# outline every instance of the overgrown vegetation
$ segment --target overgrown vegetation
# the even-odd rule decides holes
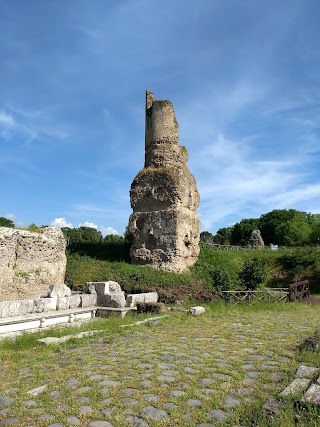
[[[267,279],[266,264],[260,260],[254,259],[250,261],[245,261],[243,266],[239,274],[239,279],[242,286],[247,290],[254,290],[260,287],[265,283]]]
[[[112,280],[117,281],[127,293],[132,293],[157,290],[162,302],[173,302],[177,300],[201,300],[208,301],[220,296],[224,290],[251,288],[259,284],[271,287],[284,287],[295,280],[310,279],[312,293],[320,293],[320,248],[300,248],[278,251],[245,249],[237,251],[221,251],[210,248],[202,247],[198,260],[188,273],[182,274],[168,273],[145,266],[131,265],[128,261],[129,245],[124,242],[112,243],[103,242],[94,244],[80,243],[68,249],[68,258],[66,282],[74,288],[81,286],[87,281],[97,281]]]

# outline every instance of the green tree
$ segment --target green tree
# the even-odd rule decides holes
[[[27,229],[28,231],[35,232],[39,232],[40,228],[41,227],[39,227],[33,223],[29,225]]]
[[[124,236],[124,240],[127,245],[132,245],[133,241],[133,236],[129,229],[128,225],[125,229]]]
[[[101,242],[102,238],[101,232],[97,230],[94,228],[82,226],[78,228],[78,232],[80,235],[80,242],[83,243],[97,243]]]
[[[111,234],[110,235],[106,235],[104,239],[103,240],[104,243],[124,243],[124,237],[119,235]]]
[[[204,231],[200,233],[200,242],[204,243],[205,244],[210,244],[214,243],[213,238],[214,237],[211,233],[207,231]]]
[[[231,236],[231,244],[234,245],[238,245],[245,246],[249,244],[252,231],[256,229],[258,229],[258,219],[244,219],[240,221],[241,222],[235,224],[232,229]]]
[[[222,297],[224,296],[223,291],[227,291],[230,290],[231,285],[230,280],[228,273],[224,269],[217,267],[211,267],[209,271],[209,274],[211,279],[212,285],[215,290],[216,294]]]
[[[15,228],[15,225],[13,221],[4,217],[0,217],[0,227],[2,227]]]
[[[254,290],[259,287],[263,285],[266,281],[267,277],[266,266],[261,260],[257,259],[253,259],[252,261],[245,261],[241,271],[239,273],[239,279],[241,284],[248,290]]]
[[[233,227],[226,227],[224,228],[220,228],[217,232],[215,236],[213,237],[214,243],[216,243],[224,245],[229,245],[231,241],[232,231],[233,231]]]
[[[277,234],[277,228],[282,224],[294,218],[294,217],[299,211],[292,209],[287,210],[285,209],[281,209],[279,210],[274,210],[266,214],[261,215],[258,221],[258,225],[257,227],[260,231],[265,244],[267,245],[274,244],[283,244],[283,242],[279,240],[280,236],[284,236]]]
[[[67,240],[69,246],[75,245],[80,243],[80,234],[79,230],[75,228],[64,227],[60,229],[62,230],[62,231]]]
[[[276,227],[275,232],[275,237],[277,241],[280,245],[289,246],[301,246],[306,244],[310,242],[311,226],[308,218],[305,213],[301,212],[297,212],[292,219],[283,222]]]
[[[312,216],[311,214],[310,225],[310,235],[309,239],[310,243],[316,245],[320,245],[320,214],[313,214]]]

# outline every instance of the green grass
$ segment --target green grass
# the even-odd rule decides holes
[[[103,244],[85,245],[73,248],[76,252],[68,253],[66,281],[69,285],[82,285],[88,281],[100,281],[113,280],[118,282],[127,293],[131,293],[152,290],[157,290],[164,301],[173,301],[177,299],[185,300],[189,298],[201,300],[211,300],[214,294],[209,272],[211,267],[221,269],[227,273],[230,278],[231,289],[239,289],[240,285],[238,276],[245,261],[260,260],[266,265],[268,276],[266,285],[272,287],[284,287],[293,282],[295,278],[304,279],[310,279],[311,293],[320,293],[320,248],[301,248],[275,251],[243,249],[238,251],[223,251],[202,247],[197,261],[188,273],[182,274],[168,273],[145,266],[131,265],[128,261],[128,252],[129,246],[121,243],[116,245],[116,250],[111,249],[114,245]]]
[[[23,403],[28,399],[26,392],[37,386],[48,384],[47,391],[34,399],[39,410],[54,414],[54,422],[60,422],[66,427],[66,416],[75,415],[80,418],[80,426],[86,427],[92,419],[103,419],[101,412],[107,405],[102,403],[106,397],[111,398],[115,410],[106,419],[116,427],[129,427],[124,410],[129,407],[123,401],[123,397],[137,398],[137,404],[130,407],[133,415],[141,417],[141,410],[150,404],[162,410],[169,401],[179,406],[170,412],[170,419],[159,421],[147,420],[150,427],[193,427],[197,424],[208,422],[207,415],[211,409],[221,409],[230,412],[230,418],[219,425],[226,427],[239,425],[247,427],[272,427],[317,426],[319,421],[319,408],[299,408],[294,401],[288,401],[284,409],[276,420],[268,423],[263,414],[262,405],[270,395],[277,397],[279,393],[292,379],[300,363],[319,367],[319,353],[295,353],[294,348],[305,338],[313,333],[320,317],[319,306],[306,306],[302,304],[288,304],[241,306],[232,307],[227,304],[205,304],[206,315],[194,317],[182,312],[174,312],[155,326],[145,324],[128,328],[119,328],[121,324],[134,322],[137,317],[100,319],[84,324],[79,328],[54,328],[44,333],[51,335],[69,334],[73,331],[88,329],[104,329],[103,333],[97,336],[48,347],[36,346],[30,337],[20,337],[1,347],[0,370],[1,378],[0,395],[7,395],[9,387],[17,387],[18,391],[14,392],[15,401],[6,416],[18,416],[19,425],[45,426],[39,422],[37,414],[28,410]],[[276,362],[283,379],[275,383],[270,371],[261,369],[264,360],[251,360],[255,370],[261,370],[261,375],[258,381],[248,387],[248,395],[252,400],[230,410],[223,404],[224,399],[238,389],[246,375],[243,365],[247,363],[251,354],[262,355]],[[79,415],[81,403],[68,382],[75,377],[80,383],[79,387],[92,387],[81,395],[89,399],[88,403],[92,408],[91,413]],[[186,358],[190,361],[186,364],[177,362],[174,367],[176,380],[165,388],[158,377],[163,371],[159,363],[172,363]],[[103,396],[103,386],[98,383],[104,379],[94,381],[90,377],[101,373],[108,380],[121,381],[121,386],[108,386],[108,394]],[[212,376],[213,380],[207,387],[214,391],[205,396],[199,383],[201,379],[210,377],[212,373],[225,374],[227,379]],[[146,363],[152,366],[149,379],[153,382],[145,388],[140,385],[141,377],[149,368],[139,366]],[[183,396],[174,398],[170,397],[170,391],[181,388],[180,382],[188,383]],[[147,403],[143,397],[144,392],[156,394],[159,398],[156,403]],[[192,408],[187,405],[188,399],[201,399],[202,408]],[[138,389],[126,397],[119,391],[123,388]],[[55,390],[62,396],[56,400],[50,395]],[[191,366],[196,369],[191,374],[185,371],[185,366]],[[221,359],[231,366],[220,366],[216,363]],[[59,408],[60,403],[68,404],[66,408]],[[200,363],[193,356],[202,356]]]

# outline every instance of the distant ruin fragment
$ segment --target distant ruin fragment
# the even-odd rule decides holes
[[[254,248],[259,249],[264,247],[264,242],[261,235],[260,230],[253,230],[251,234],[250,241],[250,246]]]
[[[130,200],[133,211],[129,220],[129,230],[133,236],[133,242],[130,252],[131,261],[135,264],[148,265],[168,271],[182,272],[196,261],[199,251],[200,222],[197,217],[197,211],[200,200],[195,179],[190,172],[187,166],[188,155],[185,147],[179,145],[179,127],[175,115],[172,103],[167,100],[157,100],[150,91],[146,91],[145,155],[145,162],[144,167],[133,180],[130,192]]]
[[[38,233],[31,232],[12,228],[0,227],[0,301],[15,300],[25,298],[30,298],[37,297],[47,291],[48,286],[52,284],[64,283],[66,268],[66,240],[61,230],[55,227],[48,227],[44,228]]]

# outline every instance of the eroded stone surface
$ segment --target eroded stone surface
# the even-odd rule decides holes
[[[0,227],[0,301],[17,300],[31,298],[35,298],[45,294],[49,285],[53,283],[63,283],[64,281],[66,266],[66,240],[60,229],[55,227],[48,227],[41,229],[39,233],[34,233],[24,230]],[[0,317],[9,317],[14,315],[5,316],[0,313]],[[21,311],[16,316],[23,314]]]
[[[171,102],[156,100],[152,93],[147,91],[146,99],[145,163],[143,168],[135,178],[131,186],[130,195],[130,201],[133,212],[129,220],[129,228],[134,240],[130,252],[131,261],[136,264],[145,264],[169,271],[182,272],[196,261],[199,253],[200,224],[196,214],[200,199],[195,180],[187,167],[187,150],[178,143],[178,125]]]
[[[295,376],[297,378],[305,378],[312,379],[319,373],[320,369],[315,367],[309,367],[304,365],[300,365],[298,369]]]
[[[11,405],[13,403],[14,399],[12,397],[6,396],[0,396],[0,409]]]
[[[305,392],[309,386],[310,384],[310,379],[300,378],[299,379],[295,379],[279,394],[283,397],[301,392]]]
[[[307,402],[309,402],[313,404],[320,405],[320,386],[316,384],[312,384],[303,396],[302,401]]]
[[[220,421],[227,419],[230,415],[226,412],[218,409],[214,409],[214,410],[209,411],[208,415],[208,419],[214,419]]]
[[[169,416],[167,412],[163,410],[159,409],[156,408],[152,406],[149,406],[142,409],[142,412],[144,415],[153,419],[165,419],[169,418]]]

